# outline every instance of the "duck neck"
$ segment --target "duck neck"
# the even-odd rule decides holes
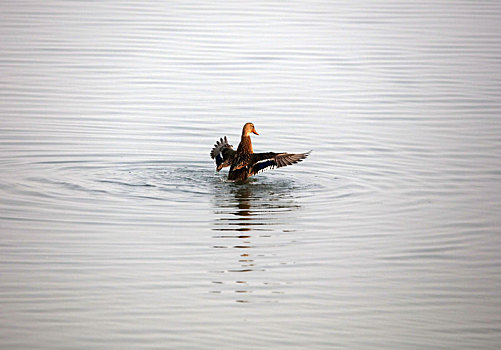
[[[250,136],[241,135],[241,140],[237,150],[238,152],[253,153],[253,149],[251,140]]]

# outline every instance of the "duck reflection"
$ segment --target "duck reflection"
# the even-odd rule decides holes
[[[264,224],[258,220],[264,206],[259,202],[264,199],[255,196],[252,191],[251,186],[231,189],[230,194],[232,195],[231,199],[217,198],[219,209],[215,212],[219,217],[216,219],[214,231],[229,232],[240,232],[241,234],[237,235],[215,236],[217,238],[229,238],[233,237],[242,238],[249,238],[251,236],[242,232],[249,232],[253,230],[258,230],[255,226]],[[265,227],[259,230],[267,230]]]
[[[212,293],[238,293],[240,297],[236,302],[248,302],[248,298],[242,298],[242,295],[250,294],[256,291],[257,285],[259,290],[263,291],[262,286],[277,285],[277,281],[266,281],[266,272],[270,265],[269,260],[275,261],[277,256],[269,240],[280,236],[281,232],[287,232],[287,228],[293,220],[293,212],[299,208],[291,194],[291,183],[286,183],[268,185],[251,181],[245,184],[223,183],[216,187],[214,194],[215,217],[212,230],[217,233],[212,236],[215,242],[212,248],[225,249],[218,255],[220,259],[225,261],[225,268],[217,269],[218,279],[212,282],[217,287]],[[229,262],[226,256],[231,255]],[[269,293],[277,294],[276,290]]]

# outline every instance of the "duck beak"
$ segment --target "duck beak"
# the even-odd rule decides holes
[[[259,135],[258,132],[254,129],[256,128],[253,128],[252,132],[257,135]]]

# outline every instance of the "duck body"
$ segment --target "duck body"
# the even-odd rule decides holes
[[[276,153],[272,152],[260,153],[254,153],[250,136],[251,132],[259,136],[252,123],[246,123],[243,128],[240,142],[236,151],[232,148],[234,147],[228,143],[226,136],[217,141],[210,154],[216,163],[216,171],[220,171],[224,167],[230,167],[228,175],[228,180],[237,181],[244,181],[249,177],[257,174],[263,171],[271,169],[278,168],[300,162],[308,156],[310,152],[294,154],[290,153]]]

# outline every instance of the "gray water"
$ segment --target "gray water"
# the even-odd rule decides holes
[[[498,349],[501,343],[501,3],[497,1],[314,1],[176,2],[60,1],[0,1],[0,348],[11,349]],[[226,170],[216,174],[209,152],[214,142],[225,134],[236,148],[243,123],[253,121],[260,136],[253,135],[254,151],[314,152],[302,163],[261,174],[242,186],[226,181]]]

